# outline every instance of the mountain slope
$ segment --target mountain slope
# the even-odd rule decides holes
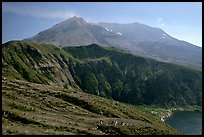
[[[14,80],[6,78],[2,80],[2,134],[5,135],[11,134],[18,135],[79,135],[152,135],[175,135],[182,134],[159,120],[141,111],[136,107],[125,104],[93,95],[87,94],[72,88],[66,89],[60,86],[33,83],[20,80]]]
[[[82,90],[90,93],[108,97],[121,101],[134,104],[145,104],[152,105],[152,104],[164,106],[198,105],[202,105],[202,72],[173,64],[169,63],[165,63],[159,62],[141,57],[132,55],[127,52],[123,51],[113,48],[107,48],[92,44],[94,45],[76,47],[64,47],[63,49],[71,54],[75,57],[84,61],[88,63],[74,67],[71,72],[76,82],[81,88]]]
[[[101,26],[108,29],[112,30],[112,31],[121,33],[123,37],[124,37],[130,41],[136,42],[143,41],[163,41],[167,39],[172,39],[172,37],[170,36],[161,29],[159,28],[152,27],[139,23],[131,23],[123,24],[113,23],[99,22],[97,25]]]
[[[7,78],[25,80],[30,82],[46,84],[63,86],[66,88],[73,87],[88,93],[94,94],[124,102],[134,104],[141,104],[167,106],[198,105],[202,105],[202,71],[195,70],[173,64],[160,62],[133,55],[127,52],[115,48],[111,48],[94,45],[75,47],[64,47],[63,50],[52,45],[41,45],[27,42],[17,41],[12,41],[2,45],[2,76]]]
[[[2,76],[24,80],[37,83],[53,84],[64,85],[75,87],[78,87],[74,81],[72,76],[70,73],[68,63],[75,59],[73,57],[62,50],[52,45],[40,45],[32,43],[27,42],[15,41],[11,41],[4,44],[3,43],[2,50],[2,69],[3,73]]]
[[[178,40],[172,37],[162,30],[158,28],[151,27],[143,24],[137,23],[122,24],[112,23],[102,23],[94,24],[86,22],[83,18],[77,17],[73,17],[69,19],[57,24],[49,29],[42,31],[36,35],[30,38],[24,39],[24,41],[39,43],[53,44],[60,47],[71,46],[75,46],[86,45],[95,43],[100,45],[104,45],[119,48],[131,52],[134,54],[150,58],[156,59],[160,61],[176,63],[182,65],[188,66],[189,67],[196,68],[201,70],[202,66],[202,50],[201,48],[187,42]]]
[[[52,27],[46,30],[39,33],[35,36],[31,38],[25,39],[25,41],[27,41],[41,43],[53,44],[62,47],[72,45],[70,46],[74,46],[85,45],[95,43],[107,45],[121,45],[123,44],[129,46],[129,43],[128,43],[116,33],[107,31],[106,29],[100,26],[88,23],[82,18],[78,17],[74,17],[59,23]]]
[[[202,66],[202,50],[201,48],[187,42],[183,41],[181,41],[172,37],[162,30],[163,29],[151,27],[143,24],[137,23],[122,24],[101,22],[97,24],[103,27],[110,29],[115,32],[120,32],[124,38],[128,40],[132,45],[132,50],[131,48],[132,53],[135,53],[139,55],[156,59],[168,62],[171,62],[196,68],[201,68]]]

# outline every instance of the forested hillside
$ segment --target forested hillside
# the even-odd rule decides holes
[[[202,105],[202,72],[173,64],[160,62],[133,55],[127,52],[118,49],[99,46],[93,44],[93,45],[77,47],[66,47],[61,49],[51,45],[40,45],[28,42],[12,41],[7,43],[3,44],[2,49],[3,56],[2,57],[2,61],[3,77],[6,77],[24,80],[36,83],[51,84],[60,85],[66,87],[74,87],[85,92],[105,97],[132,104],[145,104],[150,105],[152,104],[164,106]]]

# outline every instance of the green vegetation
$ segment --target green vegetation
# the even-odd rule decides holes
[[[174,107],[191,105],[202,105],[202,71],[196,70],[173,64],[160,62],[145,58],[133,55],[127,52],[113,48],[104,47],[93,44],[88,46],[72,47],[65,47],[61,49],[51,45],[40,45],[32,43],[19,41],[12,41],[4,44],[2,49],[3,53],[2,59],[3,73],[3,77],[6,77],[24,80],[31,82],[46,84],[55,84],[63,86],[68,89],[71,87],[79,88],[83,91],[87,93],[93,94],[127,103],[138,105],[146,104],[147,105],[159,105],[163,107]]]
[[[142,111],[137,107],[97,96],[88,94],[74,89],[66,89],[61,86],[58,86],[32,83],[19,80],[14,80],[6,79],[1,81],[3,86],[2,93],[2,134],[16,134],[20,135],[27,134],[65,134],[69,135],[76,134],[97,135],[112,134],[126,135],[153,134],[164,134],[162,135],[171,134],[180,134],[179,132],[159,120],[154,118],[150,115]],[[13,93],[14,98],[6,95],[10,93]],[[35,96],[31,95],[35,94]]]
[[[93,44],[88,46],[74,47],[64,47],[63,49],[77,58],[87,63],[85,64],[74,67],[73,66],[74,74],[71,70],[71,72],[75,80],[82,79],[82,81],[85,73],[90,73],[88,80],[82,84],[78,84],[83,91],[89,91],[93,87],[92,83],[95,82],[95,92],[91,94],[98,94],[110,98],[120,101],[133,104],[159,105],[165,107],[173,107],[191,105],[202,105],[202,71],[195,70],[181,66],[169,63],[165,63],[156,61],[149,59],[131,55],[127,52],[118,50],[114,48],[110,48],[98,46],[98,45]]]
[[[72,78],[71,74],[69,72],[69,67],[67,64],[73,60],[75,59],[72,57],[63,50],[56,47],[52,45],[40,45],[32,43],[27,42],[15,41],[11,41],[4,44],[3,43],[2,51],[3,55],[2,56],[3,72],[2,76],[5,77],[18,79],[25,80],[30,82],[39,83],[49,84],[50,83],[56,83],[60,85],[65,85],[66,87],[71,86],[76,87],[76,85]]]
[[[3,134],[86,134],[93,135],[98,134],[117,134],[126,135],[133,134],[137,135],[144,134],[180,134],[179,132],[162,122],[160,118],[165,115],[166,111],[170,108],[174,107],[182,109],[187,108],[192,109],[193,106],[198,106],[194,109],[199,111],[202,104],[202,71],[194,70],[173,64],[158,62],[150,59],[142,58],[114,48],[110,48],[93,45],[78,47],[72,47],[58,48],[52,45],[47,45],[18,41],[11,41],[2,45],[2,100],[3,114],[2,116]],[[152,110],[159,113],[153,115]],[[146,105],[149,107],[143,106],[136,106],[139,105]]]

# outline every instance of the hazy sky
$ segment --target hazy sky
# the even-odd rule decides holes
[[[202,45],[202,2],[48,2],[3,2],[2,5],[2,34],[2,43],[6,42],[10,40],[19,40],[30,37],[36,34],[41,31],[49,28],[52,26],[73,16],[78,16],[82,17],[89,22],[95,22],[93,23],[102,22],[129,23],[136,22],[142,23],[154,27],[158,27],[162,29],[167,33],[176,38],[180,40],[184,40],[191,43],[201,47]]]

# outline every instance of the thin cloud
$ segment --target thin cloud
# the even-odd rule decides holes
[[[74,16],[78,16],[74,11],[64,10],[53,11],[43,8],[36,7],[30,6],[27,7],[23,6],[18,6],[10,5],[6,4],[8,5],[4,5],[2,9],[3,12],[13,13],[19,15],[25,15],[29,16],[45,18],[56,19],[66,19]]]
[[[157,22],[160,27],[163,27],[164,25],[164,23],[163,18],[159,17],[157,17]]]
[[[164,20],[160,17],[158,17],[157,19],[157,23],[158,21],[159,23],[163,21]]]

